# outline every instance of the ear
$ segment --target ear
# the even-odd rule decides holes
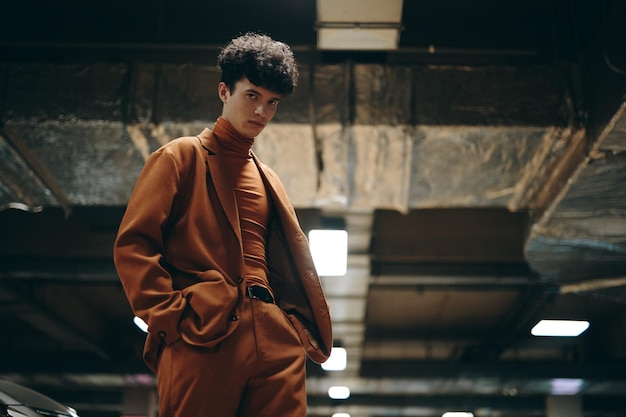
[[[228,87],[224,82],[220,82],[218,85],[218,94],[220,99],[224,104],[230,94]]]

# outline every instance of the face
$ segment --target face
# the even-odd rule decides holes
[[[237,131],[247,138],[255,138],[264,128],[275,115],[281,95],[262,87],[256,86],[245,77],[236,82],[232,91],[229,90],[226,84],[222,82],[218,85],[218,93],[223,103],[222,117],[230,122]]]

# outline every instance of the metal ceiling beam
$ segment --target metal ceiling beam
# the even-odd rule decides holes
[[[382,416],[429,417],[440,417],[444,412],[454,410],[485,410],[479,415],[494,416],[524,416],[533,415],[542,416],[546,415],[546,395],[518,396],[466,396],[462,395],[426,396],[390,396],[386,397],[366,395],[353,395],[347,400],[331,400],[327,398],[309,398],[309,417],[326,417],[338,411],[349,411],[352,416]],[[590,395],[582,397],[584,415],[609,415],[596,413],[617,413],[612,415],[622,415],[624,408],[624,398],[617,395]]]
[[[72,204],[68,197],[58,184],[56,180],[31,152],[25,141],[21,139],[19,134],[7,124],[0,128],[0,133],[4,138],[15,150],[19,155],[30,167],[34,173],[51,192],[56,198],[68,217],[72,210]]]
[[[4,302],[0,309],[0,313],[4,313],[31,325],[37,329],[62,343],[72,342],[82,346],[102,359],[111,360],[111,355],[100,347],[101,344],[83,334],[77,329],[73,328],[68,321],[58,317],[56,314],[37,302],[28,298],[5,285],[0,285],[0,296],[5,299],[14,301],[8,304]]]
[[[456,275],[431,275],[427,276],[411,275],[404,276],[390,275],[379,275],[371,278],[370,283],[371,287],[376,289],[391,288],[416,288],[433,290],[438,289],[460,291],[501,291],[505,290],[514,291],[518,291],[528,288],[541,288],[546,292],[550,291],[554,292],[552,284],[540,285],[531,277],[506,277],[490,275],[472,275],[468,276]]]
[[[409,360],[366,360],[362,361],[361,372],[362,377],[417,378],[423,379],[436,378],[483,378],[516,379],[520,380],[531,379],[578,378],[589,380],[608,381],[626,381],[626,361],[596,362],[578,363],[547,361],[499,361],[493,360],[468,362],[431,361]]]
[[[101,283],[105,282],[118,283],[119,279],[112,258],[98,260],[90,259],[67,259],[51,258],[43,259],[40,257],[12,257],[7,259],[0,259],[0,280],[4,279],[9,280],[42,280],[62,282]]]
[[[507,350],[522,338],[527,337],[530,329],[537,322],[538,318],[545,308],[553,301],[556,296],[556,292],[547,292],[540,289],[524,291],[517,302],[510,310],[508,314],[503,317],[487,338],[483,339],[479,345],[469,346],[461,356],[465,360],[496,360]]]
[[[35,378],[44,375],[54,376],[58,378],[73,379],[78,380],[82,377],[88,376],[99,377],[108,376],[109,383],[114,375],[123,381],[125,375],[142,374],[151,373],[139,355],[129,358],[121,358],[117,357],[114,361],[104,358],[100,355],[87,353],[54,353],[48,352],[44,355],[26,354],[16,352],[12,354],[3,354],[0,363],[0,377],[16,373],[24,377]]]
[[[519,382],[560,378],[577,378],[592,382],[606,383],[615,382],[626,383],[626,361],[600,361],[580,363],[535,360],[537,361],[486,361],[464,362],[410,360],[377,360],[363,359],[357,385],[380,388],[393,382],[394,390],[399,392],[412,387],[414,383],[430,384],[434,378],[441,379],[456,380],[462,378],[469,380],[491,378],[501,381],[514,380]],[[31,377],[39,375],[56,375],[67,379],[87,377],[94,378],[114,375],[120,379],[130,378],[134,375],[151,374],[140,356],[108,362],[88,354],[68,354],[24,355],[16,353],[12,355],[3,355],[0,364],[0,378],[15,373]],[[308,377],[309,392],[322,392],[320,387],[342,381],[342,373],[319,372]],[[100,387],[107,387],[106,383]],[[354,382],[354,377],[349,380]]]
[[[596,291],[611,288],[621,287],[626,286],[626,275],[625,277],[621,277],[602,279],[598,279],[592,280],[569,284],[565,284],[560,287],[560,294],[578,293]]]

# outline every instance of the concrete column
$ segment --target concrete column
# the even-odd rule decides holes
[[[547,397],[546,406],[547,412],[545,417],[583,417],[582,408],[582,400],[580,396],[556,396],[552,395]]]
[[[147,402],[148,400],[147,408],[146,417],[157,417],[158,415],[158,397],[157,393],[155,389],[151,389],[148,393]]]
[[[157,417],[158,407],[158,403],[156,390],[154,388],[142,387],[129,387],[124,390],[122,416],[127,417]]]

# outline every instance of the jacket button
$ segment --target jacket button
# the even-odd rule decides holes
[[[244,277],[240,275],[239,277],[238,275],[237,281],[238,283],[242,283],[244,278],[242,278]]]
[[[239,319],[238,315],[234,314],[230,316],[230,321],[233,322],[238,321]]]
[[[159,337],[163,339],[167,338],[166,337],[166,333],[163,331],[159,331],[158,334]]]

